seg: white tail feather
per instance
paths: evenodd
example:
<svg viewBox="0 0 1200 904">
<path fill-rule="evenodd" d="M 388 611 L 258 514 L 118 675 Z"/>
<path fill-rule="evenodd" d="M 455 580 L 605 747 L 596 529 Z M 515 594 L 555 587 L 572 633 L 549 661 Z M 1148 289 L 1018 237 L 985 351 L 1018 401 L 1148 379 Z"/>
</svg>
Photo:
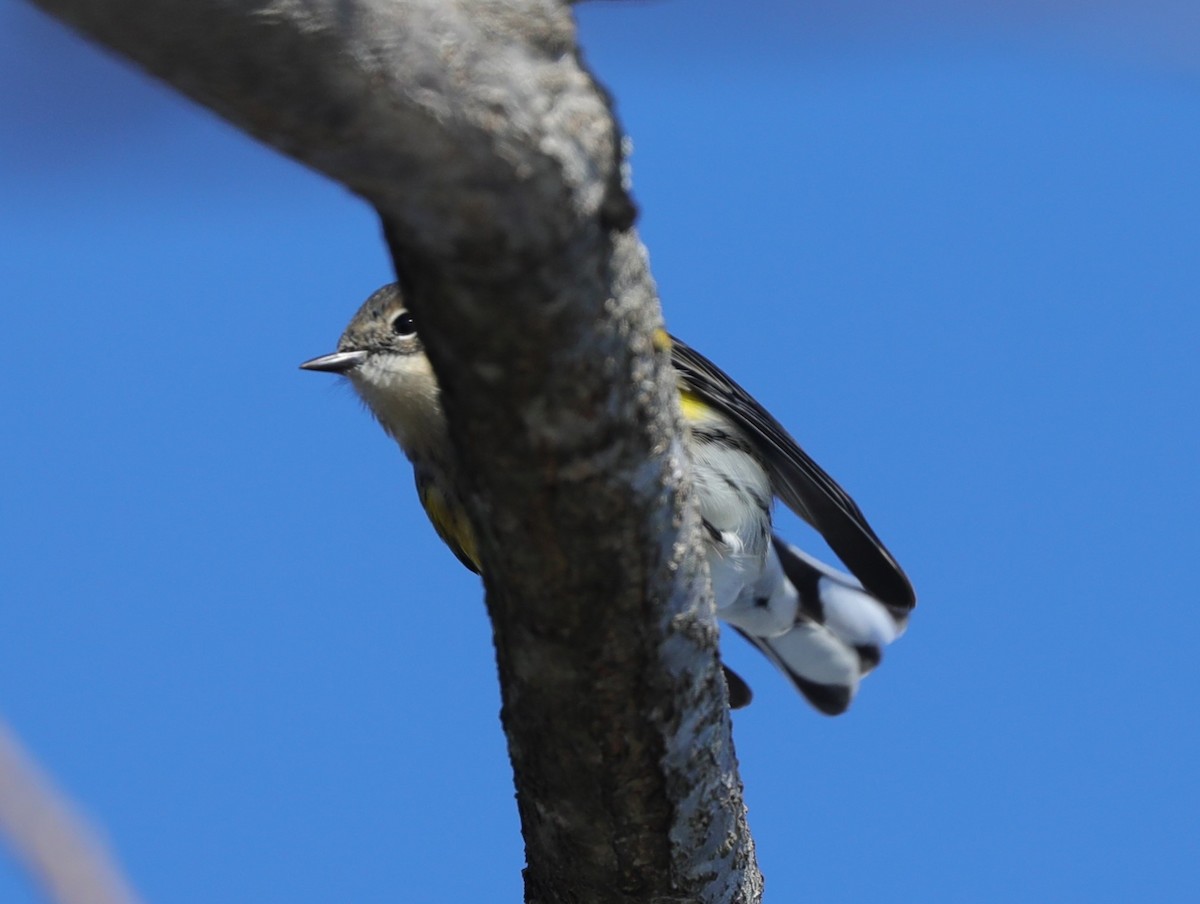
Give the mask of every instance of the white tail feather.
<svg viewBox="0 0 1200 904">
<path fill-rule="evenodd" d="M 760 612 L 794 611 L 792 626 L 784 631 L 759 632 L 748 607 L 720 613 L 785 673 L 816 708 L 830 715 L 845 711 L 858 688 L 859 679 L 879 663 L 883 647 L 897 639 L 904 630 L 904 619 L 862 588 L 854 578 L 827 566 L 791 545 L 776 539 L 764 577 L 756 598 Z"/>
</svg>

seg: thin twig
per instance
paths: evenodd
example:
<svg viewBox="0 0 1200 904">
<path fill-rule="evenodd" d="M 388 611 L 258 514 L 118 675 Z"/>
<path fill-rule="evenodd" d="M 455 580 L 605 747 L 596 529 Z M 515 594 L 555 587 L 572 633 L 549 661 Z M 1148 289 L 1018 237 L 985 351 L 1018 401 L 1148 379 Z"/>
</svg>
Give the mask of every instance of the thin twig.
<svg viewBox="0 0 1200 904">
<path fill-rule="evenodd" d="M 46 773 L 23 747 L 9 727 L 0 721 L 0 835 L 8 844 L 16 860 L 23 863 L 31 878 L 55 904 L 139 904 L 140 900 L 122 874 L 112 854 L 64 793 L 57 788 Z"/>
</svg>

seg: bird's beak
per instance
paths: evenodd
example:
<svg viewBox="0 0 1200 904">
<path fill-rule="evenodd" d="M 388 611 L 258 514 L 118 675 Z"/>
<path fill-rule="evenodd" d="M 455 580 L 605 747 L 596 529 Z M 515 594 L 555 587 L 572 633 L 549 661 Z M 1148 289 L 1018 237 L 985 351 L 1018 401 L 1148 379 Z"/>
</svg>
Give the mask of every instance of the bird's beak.
<svg viewBox="0 0 1200 904">
<path fill-rule="evenodd" d="M 326 355 L 309 360 L 300 365 L 300 369 L 344 374 L 363 363 L 367 357 L 367 352 L 359 351 L 338 352 Z"/>
</svg>

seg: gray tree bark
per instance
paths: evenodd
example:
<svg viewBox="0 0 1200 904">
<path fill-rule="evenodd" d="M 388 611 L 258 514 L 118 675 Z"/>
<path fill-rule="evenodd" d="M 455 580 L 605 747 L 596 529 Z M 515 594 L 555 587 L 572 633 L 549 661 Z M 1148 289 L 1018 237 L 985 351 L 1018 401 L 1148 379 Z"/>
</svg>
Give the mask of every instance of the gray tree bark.
<svg viewBox="0 0 1200 904">
<path fill-rule="evenodd" d="M 527 853 L 527 902 L 754 902 L 763 890 L 746 821 L 716 650 L 716 630 L 680 441 L 676 394 L 665 348 L 654 340 L 662 321 L 625 181 L 621 138 L 605 93 L 581 62 L 569 4 L 550 0 L 36 0 L 37 4 L 262 140 L 347 186 L 375 207 L 444 392 L 483 562 L 503 697 L 503 712 Z"/>
</svg>

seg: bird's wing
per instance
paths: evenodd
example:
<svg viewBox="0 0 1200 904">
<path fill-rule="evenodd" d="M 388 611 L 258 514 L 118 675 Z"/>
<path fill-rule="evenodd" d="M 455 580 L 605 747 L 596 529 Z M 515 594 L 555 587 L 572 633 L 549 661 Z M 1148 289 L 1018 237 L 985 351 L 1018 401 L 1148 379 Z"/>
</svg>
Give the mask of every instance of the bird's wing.
<svg viewBox="0 0 1200 904">
<path fill-rule="evenodd" d="M 768 470 L 774 491 L 785 504 L 814 527 L 867 590 L 889 606 L 905 612 L 915 605 L 915 591 L 898 563 L 880 541 L 853 500 L 798 444 L 763 406 L 710 360 L 672 336 L 672 359 L 683 390 L 691 392 L 730 418 L 749 438 Z"/>
<path fill-rule="evenodd" d="M 439 536 L 464 566 L 476 574 L 480 573 L 479 561 L 472 528 L 465 512 L 449 504 L 437 483 L 415 471 L 418 495 L 422 505 Z"/>
</svg>

